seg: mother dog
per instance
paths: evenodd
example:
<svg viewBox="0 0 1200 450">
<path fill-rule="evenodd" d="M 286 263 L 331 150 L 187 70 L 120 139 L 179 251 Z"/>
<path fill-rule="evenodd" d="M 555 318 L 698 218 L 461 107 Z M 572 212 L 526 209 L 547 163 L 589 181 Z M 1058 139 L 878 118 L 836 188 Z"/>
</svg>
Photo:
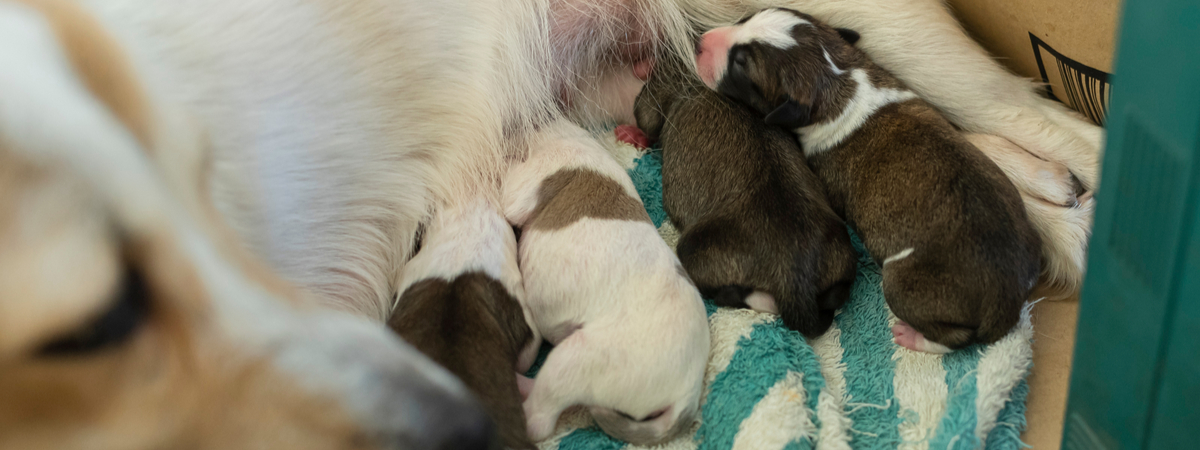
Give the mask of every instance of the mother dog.
<svg viewBox="0 0 1200 450">
<path fill-rule="evenodd" d="M 479 436 L 478 409 L 441 370 L 362 320 L 318 311 L 288 298 L 312 296 L 322 306 L 378 322 L 386 319 L 406 262 L 418 243 L 420 224 L 449 199 L 497 195 L 498 176 L 510 161 L 524 158 L 526 140 L 541 124 L 563 113 L 583 122 L 632 121 L 632 100 L 653 63 L 648 56 L 665 47 L 691 61 L 696 32 L 730 22 L 766 6 L 788 6 L 862 33 L 860 47 L 966 131 L 988 135 L 1020 149 L 991 154 L 1010 160 L 1008 176 L 1026 180 L 1022 195 L 1046 199 L 1043 219 L 1059 225 L 1046 238 L 1047 277 L 1069 290 L 1081 275 L 1091 200 L 1073 208 L 1053 192 L 1075 193 L 1068 175 L 1046 180 L 1021 160 L 1045 160 L 1069 169 L 1087 191 L 1096 187 L 1101 131 L 1034 93 L 1032 85 L 1005 72 L 971 41 L 936 0 L 195 0 L 160 2 L 141 0 L 0 0 L 0 243 L 0 380 L 0 448 L 295 447 L 481 448 L 485 437 L 457 443 L 448 436 Z M 276 282 L 240 251 L 247 248 L 289 283 Z"/>
</svg>

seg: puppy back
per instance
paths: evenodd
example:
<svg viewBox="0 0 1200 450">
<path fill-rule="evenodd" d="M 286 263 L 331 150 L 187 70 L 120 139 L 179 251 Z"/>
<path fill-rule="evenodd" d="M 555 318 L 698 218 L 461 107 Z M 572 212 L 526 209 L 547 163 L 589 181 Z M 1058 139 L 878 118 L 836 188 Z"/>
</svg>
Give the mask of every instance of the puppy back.
<svg viewBox="0 0 1200 450">
<path fill-rule="evenodd" d="M 460 378 L 480 400 L 498 426 L 500 434 L 508 448 L 534 448 L 527 438 L 522 401 L 516 382 L 515 366 L 519 351 L 534 335 L 526 323 L 520 304 L 499 282 L 479 272 L 461 274 L 452 281 L 438 278 L 425 279 L 414 283 L 401 295 L 396 312 L 387 325 L 419 350 Z"/>
</svg>

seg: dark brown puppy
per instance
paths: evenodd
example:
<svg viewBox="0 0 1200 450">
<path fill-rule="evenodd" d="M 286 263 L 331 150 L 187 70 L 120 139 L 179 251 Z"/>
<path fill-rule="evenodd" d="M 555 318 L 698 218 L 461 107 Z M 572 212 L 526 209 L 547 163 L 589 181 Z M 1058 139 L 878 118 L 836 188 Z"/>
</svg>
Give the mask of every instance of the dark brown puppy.
<svg viewBox="0 0 1200 450">
<path fill-rule="evenodd" d="M 1038 276 L 1040 241 L 1025 212 L 1017 190 L 996 165 L 971 144 L 930 105 L 921 100 L 847 41 L 854 33 L 835 30 L 800 12 L 769 8 L 738 25 L 712 30 L 703 37 L 698 67 L 707 85 L 754 108 L 768 122 L 794 129 L 811 164 L 828 189 L 832 206 L 859 232 L 873 258 L 882 265 L 884 296 L 895 315 L 906 323 L 893 329 L 898 344 L 921 351 L 944 352 L 974 343 L 992 343 L 1006 334 L 1017 322 L 1021 308 Z"/>
<path fill-rule="evenodd" d="M 828 205 L 822 185 L 806 164 L 794 137 L 786 130 L 766 125 L 748 110 L 707 89 L 692 74 L 667 61 L 661 61 L 634 104 L 638 125 L 649 137 L 660 141 L 663 149 L 663 194 L 665 210 L 682 235 L 676 250 L 683 266 L 703 294 L 723 306 L 746 307 L 778 313 L 787 327 L 814 338 L 830 327 L 834 311 L 847 301 L 856 271 L 856 258 L 845 224 Z"/>
<path fill-rule="evenodd" d="M 450 280 L 436 278 L 422 280 L 410 286 L 401 296 L 397 304 L 402 305 L 388 322 L 388 326 L 416 348 L 460 378 L 477 397 L 497 424 L 499 433 L 507 448 L 534 449 L 526 436 L 521 394 L 518 390 L 514 365 L 522 348 L 533 336 L 517 300 L 510 295 L 501 283 L 480 272 L 469 272 Z"/>
</svg>

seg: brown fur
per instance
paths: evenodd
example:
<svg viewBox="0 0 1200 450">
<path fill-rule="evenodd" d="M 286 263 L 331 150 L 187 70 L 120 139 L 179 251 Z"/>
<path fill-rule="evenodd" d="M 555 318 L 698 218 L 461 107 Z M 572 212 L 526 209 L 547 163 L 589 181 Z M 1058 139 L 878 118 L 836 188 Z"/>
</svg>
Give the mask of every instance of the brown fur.
<svg viewBox="0 0 1200 450">
<path fill-rule="evenodd" d="M 847 301 L 856 271 L 856 258 L 844 222 L 830 209 L 820 182 L 805 163 L 803 154 L 791 133 L 762 123 L 753 113 L 707 89 L 685 71 L 662 62 L 636 101 L 637 124 L 653 139 L 661 140 L 663 151 L 663 193 L 665 209 L 682 234 L 678 247 L 679 257 L 702 293 L 724 306 L 746 307 L 745 296 L 758 289 L 772 295 L 785 325 L 812 338 L 823 333 L 832 322 L 834 311 Z"/>
<path fill-rule="evenodd" d="M 859 129 L 833 148 L 809 157 L 810 164 L 828 188 L 830 203 L 861 236 L 868 251 L 878 263 L 906 249 L 915 249 L 909 257 L 883 265 L 883 291 L 892 312 L 933 341 L 951 348 L 996 341 L 1016 325 L 1021 307 L 1038 277 L 1040 239 L 1026 215 L 1019 193 L 994 163 L 968 142 L 948 121 L 923 100 L 915 99 L 880 107 Z M 796 13 L 815 26 L 798 25 L 791 31 L 799 44 L 786 50 L 760 44 L 748 45 L 756 49 L 746 78 L 765 95 L 746 101 L 763 116 L 788 99 L 811 109 L 810 123 L 818 124 L 838 118 L 846 101 L 859 87 L 850 77 L 854 68 L 867 71 L 868 79 L 879 87 L 901 88 L 903 84 L 868 60 L 864 54 L 840 38 L 836 31 L 807 15 Z M 836 65 L 846 72 L 839 76 L 832 71 L 819 48 L 827 49 Z M 738 96 L 737 89 L 721 91 Z"/>
<path fill-rule="evenodd" d="M 461 274 L 452 281 L 440 279 L 426 279 L 413 284 L 400 297 L 396 311 L 387 324 L 408 342 L 459 377 L 478 398 L 498 425 L 501 437 L 508 448 L 534 449 L 527 437 L 521 396 L 517 385 L 515 367 L 520 350 L 533 336 L 517 300 L 497 281 L 480 272 Z"/>
<path fill-rule="evenodd" d="M 528 225 L 529 229 L 542 230 L 554 230 L 566 227 L 585 217 L 605 219 L 652 222 L 640 201 L 632 197 L 615 181 L 597 172 L 586 169 L 565 169 L 557 172 L 543 180 L 539 188 L 537 205 L 531 215 L 532 219 Z"/>
</svg>

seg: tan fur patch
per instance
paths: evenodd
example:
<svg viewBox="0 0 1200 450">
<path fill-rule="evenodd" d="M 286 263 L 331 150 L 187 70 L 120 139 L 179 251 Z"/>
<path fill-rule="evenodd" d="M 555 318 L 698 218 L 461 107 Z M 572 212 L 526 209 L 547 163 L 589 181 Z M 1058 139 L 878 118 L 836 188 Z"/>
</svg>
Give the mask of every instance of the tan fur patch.
<svg viewBox="0 0 1200 450">
<path fill-rule="evenodd" d="M 617 182 L 597 172 L 586 169 L 565 169 L 557 172 L 542 181 L 538 195 L 538 203 L 533 213 L 534 218 L 530 223 L 531 229 L 554 230 L 566 227 L 585 217 L 604 219 L 651 222 L 650 218 L 639 200 L 630 196 Z"/>
<path fill-rule="evenodd" d="M 99 23 L 74 3 L 61 0 L 17 0 L 42 13 L 56 34 L 71 63 L 86 86 L 134 136 L 144 148 L 150 149 L 152 140 L 150 110 L 145 94 L 135 75 L 128 57 L 121 50 L 115 39 L 104 30 Z"/>
</svg>

